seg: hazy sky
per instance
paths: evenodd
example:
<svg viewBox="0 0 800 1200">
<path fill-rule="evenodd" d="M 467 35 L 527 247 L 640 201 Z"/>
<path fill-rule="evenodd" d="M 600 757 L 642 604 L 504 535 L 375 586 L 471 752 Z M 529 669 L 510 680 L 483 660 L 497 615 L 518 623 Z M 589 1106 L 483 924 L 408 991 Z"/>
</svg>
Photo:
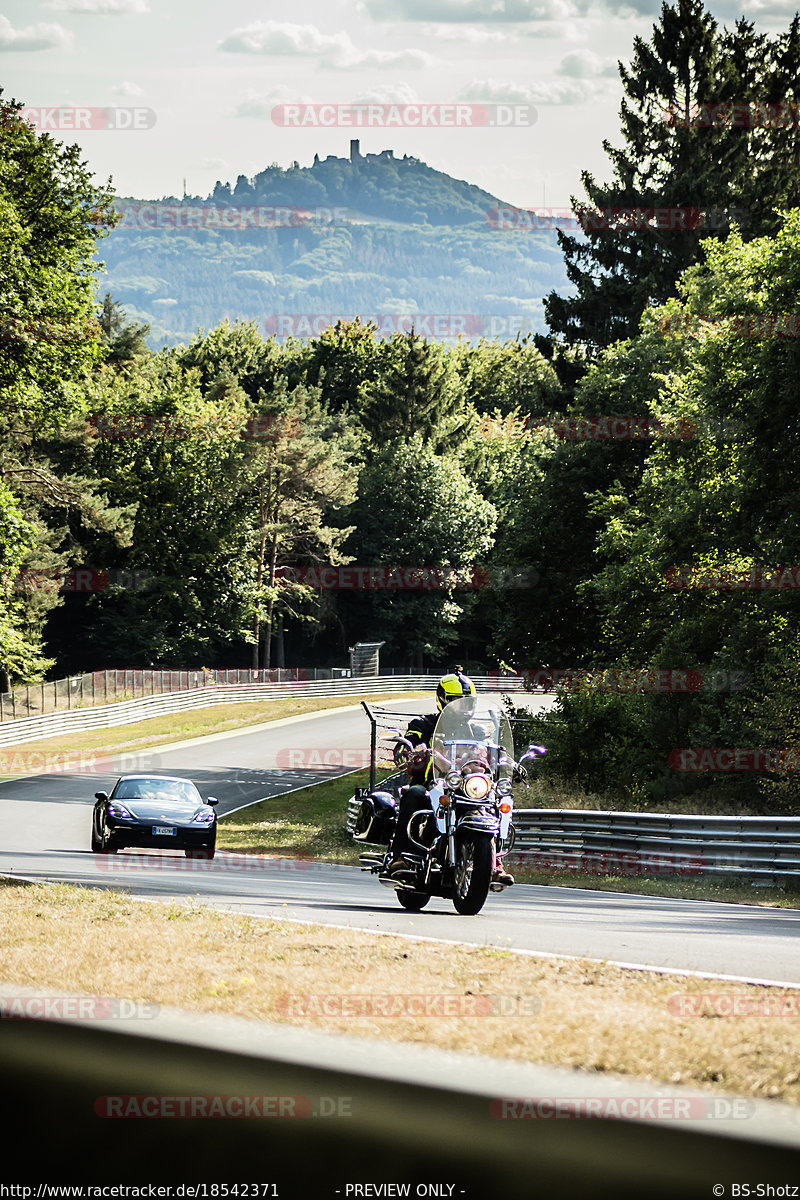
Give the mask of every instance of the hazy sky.
<svg viewBox="0 0 800 1200">
<path fill-rule="evenodd" d="M 315 153 L 347 155 L 351 136 L 360 138 L 362 153 L 389 148 L 420 157 L 430 165 L 480 185 L 509 202 L 526 207 L 568 206 L 570 195 L 581 196 L 580 171 L 587 168 L 603 180 L 610 174 L 602 140 L 619 144 L 620 85 L 615 63 L 630 60 L 634 36 L 649 37 L 660 6 L 653 0 L 341 0 L 303 0 L 288 6 L 239 0 L 204 8 L 193 0 L 11 0 L 0 14 L 0 78 L 5 94 L 32 106 L 135 107 L 156 113 L 151 128 L 85 130 L 54 135 L 82 145 L 89 165 L 101 179 L 111 174 L 118 192 L 153 199 L 172 194 L 206 193 L 218 178 L 234 182 L 239 173 L 251 176 L 272 162 L 310 164 Z M 414 128 L 280 127 L 270 117 L 275 104 L 300 101 L 318 104 L 504 102 L 534 105 L 536 123 L 502 128 Z M 798 0 L 752 0 L 744 13 L 764 32 L 786 29 Z M 710 7 L 717 20 L 730 26 L 744 12 L 730 0 L 721 0 Z"/>
</svg>

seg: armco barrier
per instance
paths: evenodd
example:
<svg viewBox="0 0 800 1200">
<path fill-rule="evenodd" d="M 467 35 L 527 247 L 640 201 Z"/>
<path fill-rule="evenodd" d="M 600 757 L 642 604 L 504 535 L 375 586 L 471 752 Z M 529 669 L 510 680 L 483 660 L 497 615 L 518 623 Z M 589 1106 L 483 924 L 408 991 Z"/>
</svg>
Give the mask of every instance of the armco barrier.
<svg viewBox="0 0 800 1200">
<path fill-rule="evenodd" d="M 549 871 L 561 870 L 576 873 L 675 874 L 683 875 L 722 874 L 758 879 L 768 877 L 800 877 L 800 817 L 702 816 L 609 811 L 532 809 L 515 811 L 516 840 L 512 854 L 522 864 Z"/>
<path fill-rule="evenodd" d="M 414 676 L 369 676 L 321 681 L 300 680 L 287 683 L 267 683 L 244 685 L 215 686 L 149 696 L 140 699 L 19 719 L 0 725 L 0 746 L 16 745 L 42 738 L 127 724 L 154 717 L 216 705 L 282 699 L 343 697 L 416 691 L 432 692 L 438 676 L 418 675 Z M 496 678 L 472 676 L 479 691 L 493 691 L 498 685 Z M 503 690 L 514 684 L 513 690 L 522 690 L 522 681 L 503 679 Z"/>
</svg>

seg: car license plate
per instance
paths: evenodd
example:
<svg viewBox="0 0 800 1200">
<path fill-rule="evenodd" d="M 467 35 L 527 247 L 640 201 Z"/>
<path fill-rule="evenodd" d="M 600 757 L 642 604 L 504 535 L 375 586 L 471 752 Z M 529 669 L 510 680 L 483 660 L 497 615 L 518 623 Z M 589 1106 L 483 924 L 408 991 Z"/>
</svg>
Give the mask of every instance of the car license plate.
<svg viewBox="0 0 800 1200">
<path fill-rule="evenodd" d="M 176 827 L 164 827 L 154 826 L 151 833 L 155 836 L 176 836 Z"/>
</svg>

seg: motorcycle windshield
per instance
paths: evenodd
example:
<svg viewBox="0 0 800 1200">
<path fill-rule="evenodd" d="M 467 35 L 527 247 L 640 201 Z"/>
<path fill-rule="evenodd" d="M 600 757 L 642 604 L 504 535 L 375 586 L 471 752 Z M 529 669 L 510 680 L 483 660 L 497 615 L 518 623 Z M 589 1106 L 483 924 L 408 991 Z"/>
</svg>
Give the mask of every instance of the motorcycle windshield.
<svg viewBox="0 0 800 1200">
<path fill-rule="evenodd" d="M 474 772 L 488 772 L 494 780 L 511 777 L 513 770 L 513 740 L 510 724 L 505 712 L 489 699 L 478 696 L 467 696 L 450 702 L 443 710 L 436 725 L 433 738 L 433 769 L 435 778 L 440 781 L 455 772 L 464 775 Z"/>
</svg>

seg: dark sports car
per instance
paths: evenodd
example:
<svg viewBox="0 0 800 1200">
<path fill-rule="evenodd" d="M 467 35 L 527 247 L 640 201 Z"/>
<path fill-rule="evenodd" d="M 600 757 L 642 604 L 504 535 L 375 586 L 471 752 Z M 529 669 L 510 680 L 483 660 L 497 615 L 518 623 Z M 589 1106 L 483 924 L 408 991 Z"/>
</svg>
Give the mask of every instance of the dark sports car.
<svg viewBox="0 0 800 1200">
<path fill-rule="evenodd" d="M 94 853 L 113 853 L 125 847 L 184 849 L 187 857 L 214 858 L 217 822 L 213 806 L 219 803 L 215 797 L 202 798 L 196 786 L 189 779 L 156 775 L 126 775 L 118 779 L 111 793 L 97 792 L 92 821 L 91 848 Z"/>
</svg>

